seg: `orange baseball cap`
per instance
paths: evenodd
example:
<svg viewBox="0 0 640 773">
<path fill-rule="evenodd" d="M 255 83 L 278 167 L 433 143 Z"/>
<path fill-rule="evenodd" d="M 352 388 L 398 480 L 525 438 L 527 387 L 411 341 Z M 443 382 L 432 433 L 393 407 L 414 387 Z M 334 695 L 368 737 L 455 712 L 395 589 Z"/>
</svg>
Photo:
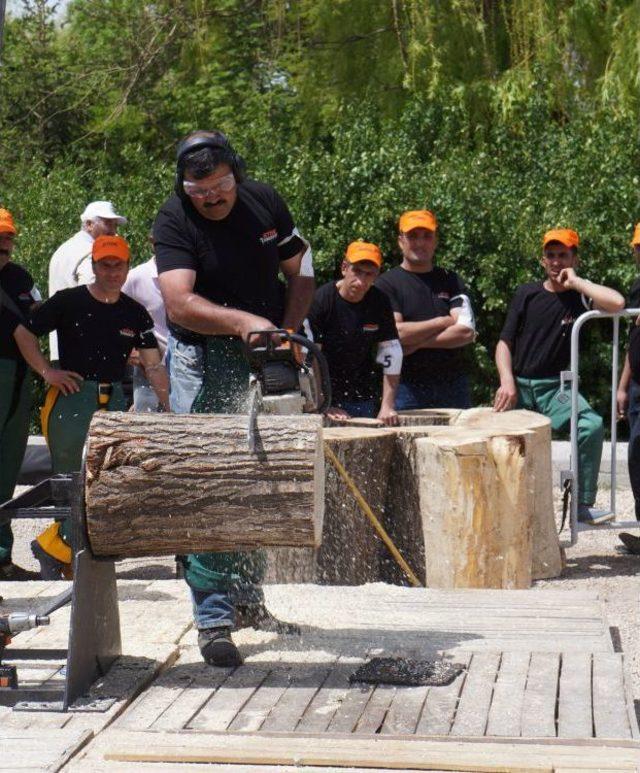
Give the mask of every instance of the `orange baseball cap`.
<svg viewBox="0 0 640 773">
<path fill-rule="evenodd" d="M 637 223 L 635 227 L 633 237 L 631 242 L 631 246 L 635 247 L 636 246 L 640 246 L 640 223 Z"/>
<path fill-rule="evenodd" d="M 107 235 L 97 236 L 93 244 L 92 251 L 92 259 L 97 262 L 101 260 L 110 258 L 125 261 L 129 261 L 130 257 L 130 251 L 128 243 L 123 237 L 117 235 L 109 236 Z"/>
<path fill-rule="evenodd" d="M 543 238 L 543 249 L 549 243 L 555 241 L 560 243 L 567 247 L 578 247 L 579 243 L 579 237 L 576 231 L 569 229 L 553 229 L 546 232 Z"/>
<path fill-rule="evenodd" d="M 346 260 L 351 263 L 355 263 L 365 261 L 373 262 L 379 269 L 382 265 L 382 254 L 378 246 L 374 244 L 361 241 L 356 241 L 349 244 L 345 254 Z"/>
<path fill-rule="evenodd" d="M 414 211 L 407 211 L 402 214 L 399 221 L 399 231 L 405 233 L 416 228 L 425 228 L 435 232 L 437 229 L 437 221 L 435 215 L 430 210 L 416 210 Z"/>
<path fill-rule="evenodd" d="M 15 235 L 17 232 L 13 218 L 12 214 L 6 209 L 0 208 L 0 233 L 9 233 Z"/>
</svg>

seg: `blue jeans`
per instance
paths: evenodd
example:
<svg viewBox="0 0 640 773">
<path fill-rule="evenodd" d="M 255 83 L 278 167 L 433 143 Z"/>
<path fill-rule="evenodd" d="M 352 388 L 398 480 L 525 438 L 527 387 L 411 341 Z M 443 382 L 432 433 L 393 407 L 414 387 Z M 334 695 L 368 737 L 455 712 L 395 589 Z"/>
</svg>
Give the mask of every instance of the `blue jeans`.
<svg viewBox="0 0 640 773">
<path fill-rule="evenodd" d="M 636 518 L 640 521 L 640 384 L 632 379 L 629 386 L 628 422 L 630 430 L 628 446 L 628 467 L 631 486 L 634 497 Z"/>
<path fill-rule="evenodd" d="M 430 408 L 452 408 L 465 409 L 471 407 L 468 380 L 466 374 L 460 374 L 451 378 L 441 377 L 434 377 L 420 384 L 402 381 L 399 385 L 396 395 L 395 408 L 400 411 Z"/>
<path fill-rule="evenodd" d="M 169 335 L 168 354 L 171 384 L 170 401 L 172 410 L 177 413 L 202 412 L 197 404 L 203 402 L 206 412 L 220 412 L 224 408 L 235 413 L 243 404 L 243 390 L 248 388 L 248 366 L 234 341 L 215 339 L 209 342 L 207 351 L 203 345 L 183 343 Z M 246 606 L 263 603 L 263 594 L 260 585 L 264 572 L 265 557 L 262 551 L 201 553 L 182 556 L 181 560 L 185 568 L 185 578 L 191 591 L 195 619 L 198 629 L 234 626 L 234 604 L 241 604 Z M 202 394 L 205 370 L 216 366 L 223 375 L 208 386 L 208 397 Z"/>
<path fill-rule="evenodd" d="M 368 400 L 356 401 L 339 401 L 335 403 L 335 406 L 345 410 L 353 418 L 375 418 L 374 402 L 372 398 Z"/>
<path fill-rule="evenodd" d="M 150 383 L 144 374 L 144 369 L 138 366 L 134 366 L 133 371 L 133 394 L 134 408 L 135 412 L 157 412 L 159 404 L 158 398 Z"/>
</svg>

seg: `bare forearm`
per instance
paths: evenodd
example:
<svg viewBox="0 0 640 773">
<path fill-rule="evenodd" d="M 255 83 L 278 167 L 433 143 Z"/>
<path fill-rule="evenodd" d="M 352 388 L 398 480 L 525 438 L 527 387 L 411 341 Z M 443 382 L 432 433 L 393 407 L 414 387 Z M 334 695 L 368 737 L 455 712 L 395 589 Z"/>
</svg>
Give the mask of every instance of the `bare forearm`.
<svg viewBox="0 0 640 773">
<path fill-rule="evenodd" d="M 151 367 L 144 372 L 154 391 L 157 396 L 160 403 L 165 410 L 169 410 L 169 379 L 167 371 L 164 365 L 160 364 Z"/>
<path fill-rule="evenodd" d="M 495 360 L 501 384 L 511 384 L 515 383 L 512 366 L 512 354 L 509 345 L 501 339 L 496 346 Z"/>
<path fill-rule="evenodd" d="M 285 313 L 282 326 L 286 329 L 297 331 L 300 327 L 307 314 L 313 298 L 315 290 L 315 281 L 313 277 L 296 275 L 288 278 L 287 283 L 287 287 Z"/>
<path fill-rule="evenodd" d="M 400 379 L 400 375 L 383 375 L 383 385 L 381 403 L 383 407 L 393 409 L 395 405 L 395 399 Z"/>
<path fill-rule="evenodd" d="M 628 352 L 625 357 L 623 368 L 620 378 L 618 388 L 625 391 L 628 391 L 631 379 L 631 371 Z"/>
<path fill-rule="evenodd" d="M 625 303 L 624 297 L 619 293 L 611 288 L 601 285 L 595 283 L 577 276 L 573 283 L 573 288 L 584 295 L 590 298 L 597 309 L 607 312 L 617 312 L 624 309 Z"/>
<path fill-rule="evenodd" d="M 41 352 L 37 338 L 23 326 L 19 324 L 14 333 L 14 337 L 22 355 L 25 360 L 34 371 L 44 378 L 46 373 L 51 367 L 48 361 Z"/>
<path fill-rule="evenodd" d="M 448 316 L 443 316 L 424 321 L 407 321 L 397 322 L 397 327 L 400 341 L 404 349 L 413 349 L 422 348 L 430 339 L 456 323 L 453 318 Z"/>
<path fill-rule="evenodd" d="M 212 302 L 194 293 L 189 293 L 180 299 L 167 306 L 168 317 L 172 322 L 191 331 L 206 335 L 229 335 L 238 336 L 242 335 L 243 325 L 253 315 L 234 308 L 229 308 Z"/>
<path fill-rule="evenodd" d="M 426 341 L 421 348 L 428 348 L 451 349 L 463 347 L 473 342 L 475 338 L 475 332 L 465 325 L 455 324 L 438 333 Z"/>
</svg>

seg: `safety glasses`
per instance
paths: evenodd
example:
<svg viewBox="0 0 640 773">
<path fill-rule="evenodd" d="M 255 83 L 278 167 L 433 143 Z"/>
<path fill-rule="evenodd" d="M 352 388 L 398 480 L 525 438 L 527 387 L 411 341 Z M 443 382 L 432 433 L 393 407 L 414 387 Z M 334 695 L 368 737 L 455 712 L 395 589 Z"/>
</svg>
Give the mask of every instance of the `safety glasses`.
<svg viewBox="0 0 640 773">
<path fill-rule="evenodd" d="M 219 178 L 216 182 L 205 187 L 196 182 L 183 180 L 183 190 L 189 196 L 198 199 L 205 199 L 216 194 L 223 192 L 228 192 L 232 190 L 236 184 L 233 172 L 231 172 Z"/>
</svg>

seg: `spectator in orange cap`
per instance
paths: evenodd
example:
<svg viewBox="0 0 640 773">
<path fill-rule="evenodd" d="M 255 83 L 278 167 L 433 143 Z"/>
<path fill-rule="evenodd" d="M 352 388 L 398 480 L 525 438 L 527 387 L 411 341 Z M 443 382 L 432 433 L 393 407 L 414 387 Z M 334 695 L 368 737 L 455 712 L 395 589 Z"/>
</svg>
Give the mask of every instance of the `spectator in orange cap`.
<svg viewBox="0 0 640 773">
<path fill-rule="evenodd" d="M 41 415 L 44 433 L 48 440 L 54 473 L 69 473 L 80 469 L 83 449 L 91 416 L 98 410 L 125 410 L 122 382 L 128 357 L 134 347 L 138 350 L 141 362 L 164 410 L 168 410 L 168 378 L 153 330 L 153 321 L 144 307 L 120 291 L 128 274 L 130 253 L 128 243 L 118 235 L 100 235 L 92 244 L 92 271 L 95 278 L 90 284 L 60 290 L 40 307 L 31 317 L 29 327 L 38 337 L 57 330 L 61 366 L 81 375 L 82 382 L 78 391 L 68 395 L 62 395 L 55 389 L 49 389 Z M 68 537 L 70 525 L 55 523 L 37 537 L 32 544 L 33 553 L 40 562 L 43 579 L 58 579 L 69 574 L 72 555 Z"/>
<path fill-rule="evenodd" d="M 640 521 L 640 330 L 639 317 L 631 330 L 627 352 L 617 394 L 618 417 L 622 420 L 626 415 L 629 425 L 628 460 L 629 476 L 635 502 L 635 518 Z M 631 553 L 640 554 L 640 537 L 622 532 L 619 537 Z M 637 277 L 631 287 L 628 300 L 628 308 L 640 308 L 640 277 Z M 635 227 L 631 245 L 637 266 L 640 270 L 640 222 Z"/>
<path fill-rule="evenodd" d="M 475 340 L 475 321 L 469 297 L 463 281 L 456 272 L 434 265 L 434 258 L 438 241 L 436 216 L 429 210 L 406 211 L 400 218 L 398 243 L 402 256 L 401 264 L 382 275 L 376 284 L 388 296 L 393 310 L 404 355 L 401 378 L 396 399 L 396 407 L 399 411 L 426 408 L 470 408 L 469 387 L 461 349 Z"/>
<path fill-rule="evenodd" d="M 374 285 L 382 265 L 382 253 L 376 245 L 356 240 L 348 246 L 341 267 L 342 278 L 336 282 L 331 281 L 318 289 L 307 317 L 315 340 L 321 345 L 329 366 L 332 389 L 332 405 L 326 414 L 337 420 L 353 417 L 376 417 L 388 425 L 397 425 L 398 419 L 394 404 L 402 363 L 402 351 L 389 299 Z M 378 411 L 376 407 L 378 396 L 379 370 L 382 371 L 382 395 Z"/>
<path fill-rule="evenodd" d="M 546 275 L 544 280 L 521 285 L 512 300 L 495 354 L 500 384 L 495 396 L 494 410 L 503 411 L 518 407 L 539 412 L 550 418 L 553 431 L 564 431 L 570 426 L 571 402 L 569 394 L 560 391 L 560 372 L 568 368 L 570 357 L 571 333 L 574 321 L 583 313 L 593 307 L 608 312 L 617 312 L 624 308 L 624 298 L 614 290 L 577 276 L 579 235 L 571 229 L 553 229 L 544 235 L 541 263 Z M 594 508 L 603 442 L 603 420 L 580 395 L 578 425 L 579 469 L 578 492 L 578 520 L 592 524 L 599 524 L 611 519 L 614 515 Z"/>
</svg>

